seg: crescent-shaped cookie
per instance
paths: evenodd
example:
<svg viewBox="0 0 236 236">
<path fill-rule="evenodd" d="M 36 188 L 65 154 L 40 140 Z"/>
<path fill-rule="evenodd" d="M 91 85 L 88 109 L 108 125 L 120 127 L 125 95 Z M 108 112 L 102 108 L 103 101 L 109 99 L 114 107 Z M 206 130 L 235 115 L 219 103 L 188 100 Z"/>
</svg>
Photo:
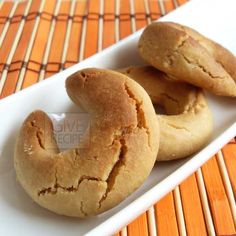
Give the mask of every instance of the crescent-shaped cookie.
<svg viewBox="0 0 236 236">
<path fill-rule="evenodd" d="M 217 95 L 236 97 L 236 60 L 235 56 L 222 46 L 203 36 L 193 29 L 175 23 L 167 22 L 157 22 L 149 25 L 142 34 L 139 41 L 139 52 L 144 59 L 153 66 L 169 75 L 173 78 L 178 80 L 187 82 L 207 90 Z"/>
<path fill-rule="evenodd" d="M 66 81 L 66 87 L 68 95 L 76 104 L 81 106 L 91 116 L 89 144 L 88 148 L 76 148 L 60 152 L 53 137 L 53 128 L 51 120 L 43 111 L 36 111 L 30 114 L 23 124 L 16 144 L 14 162 L 17 177 L 21 185 L 34 201 L 45 208 L 59 214 L 77 217 L 86 217 L 99 214 L 117 205 L 141 185 L 147 177 L 152 169 L 158 152 L 159 126 L 152 103 L 148 95 L 140 85 L 126 76 L 109 70 L 95 69 L 84 69 L 70 76 Z"/>
<path fill-rule="evenodd" d="M 138 82 L 147 92 L 151 98 L 153 103 L 154 104 L 163 106 L 167 114 L 165 115 L 158 115 L 160 126 L 160 145 L 157 157 L 157 161 L 173 160 L 189 156 L 201 149 L 209 140 L 211 136 L 213 125 L 212 115 L 207 104 L 202 90 L 194 86 L 185 83 L 172 81 L 166 74 L 150 66 L 137 66 L 118 70 Z"/>
</svg>

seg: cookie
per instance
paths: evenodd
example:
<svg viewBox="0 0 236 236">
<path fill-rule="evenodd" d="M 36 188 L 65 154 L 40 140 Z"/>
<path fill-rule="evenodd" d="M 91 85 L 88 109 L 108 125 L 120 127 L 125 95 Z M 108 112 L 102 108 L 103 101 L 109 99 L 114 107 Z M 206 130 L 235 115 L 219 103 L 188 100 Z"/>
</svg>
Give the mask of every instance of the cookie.
<svg viewBox="0 0 236 236">
<path fill-rule="evenodd" d="M 235 56 L 222 46 L 203 36 L 193 29 L 175 23 L 167 22 L 156 22 L 148 26 L 141 35 L 139 42 L 139 51 L 141 55 L 148 63 L 171 76 L 174 79 L 187 82 L 207 90 L 217 95 L 236 97 L 236 60 Z"/>
<path fill-rule="evenodd" d="M 186 83 L 173 81 L 164 73 L 150 66 L 137 66 L 118 70 L 138 82 L 148 93 L 152 100 L 153 104 L 162 106 L 166 112 L 166 115 L 157 115 L 160 123 L 160 145 L 157 157 L 157 161 L 163 161 L 183 158 L 191 155 L 201 149 L 209 140 L 212 134 L 213 124 L 212 115 L 204 96 L 202 89 L 196 87 Z"/>
<path fill-rule="evenodd" d="M 43 207 L 62 215 L 77 217 L 86 217 L 99 214 L 117 205 L 140 186 L 148 176 L 154 165 L 158 151 L 159 125 L 154 108 L 148 95 L 139 84 L 122 74 L 108 70 L 96 69 L 84 69 L 70 76 L 66 81 L 66 90 L 73 102 L 83 108 L 90 116 L 90 129 L 89 146 L 81 149 L 77 148 L 60 152 L 53 137 L 53 128 L 51 120 L 43 111 L 36 111 L 30 114 L 23 124 L 16 144 L 14 162 L 17 177 L 21 185 L 34 201 Z"/>
</svg>

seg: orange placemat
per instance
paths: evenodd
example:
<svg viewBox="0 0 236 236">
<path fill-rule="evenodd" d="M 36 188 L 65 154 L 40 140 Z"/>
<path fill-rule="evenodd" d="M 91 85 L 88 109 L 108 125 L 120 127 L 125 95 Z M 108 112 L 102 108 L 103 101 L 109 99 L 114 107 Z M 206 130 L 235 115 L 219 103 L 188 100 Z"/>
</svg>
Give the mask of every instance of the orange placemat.
<svg viewBox="0 0 236 236">
<path fill-rule="evenodd" d="M 59 1 L 55 0 L 29 0 L 25 1 L 0 1 L 0 97 L 3 98 L 48 77 L 53 74 L 76 63 L 125 37 L 178 7 L 186 2 L 186 0 L 94 0 L 87 1 L 83 0 Z M 236 235 L 236 206 L 235 202 L 236 192 L 236 144 L 234 139 L 213 157 L 200 169 L 153 206 L 149 210 L 120 231 L 116 235 L 162 235 L 166 236 L 181 235 Z"/>
</svg>

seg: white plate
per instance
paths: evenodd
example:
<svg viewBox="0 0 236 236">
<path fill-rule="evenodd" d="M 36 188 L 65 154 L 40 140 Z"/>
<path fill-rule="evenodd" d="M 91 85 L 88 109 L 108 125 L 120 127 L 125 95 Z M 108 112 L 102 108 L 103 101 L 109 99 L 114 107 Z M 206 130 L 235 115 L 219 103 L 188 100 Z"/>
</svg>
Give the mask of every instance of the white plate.
<svg viewBox="0 0 236 236">
<path fill-rule="evenodd" d="M 16 135 L 23 120 L 30 112 L 36 109 L 42 109 L 47 112 L 59 112 L 76 111 L 76 107 L 69 100 L 64 88 L 64 81 L 66 77 L 79 69 L 86 67 L 93 67 L 116 68 L 142 62 L 137 52 L 137 41 L 141 32 L 137 32 L 119 43 L 88 59 L 42 82 L 0 101 L 0 148 L 1 152 L 0 163 L 0 235 L 35 235 L 51 235 L 65 235 L 69 236 L 86 234 L 91 235 L 106 235 L 114 233 L 153 204 L 198 168 L 232 138 L 236 135 L 236 99 L 222 98 L 208 95 L 208 100 L 214 114 L 214 134 L 210 143 L 196 155 L 188 159 L 172 162 L 157 164 L 146 182 L 134 193 L 117 207 L 97 217 L 84 220 L 69 218 L 56 215 L 40 207 L 30 199 L 16 181 L 13 166 L 13 152 Z M 222 44 L 236 54 L 236 30 L 236 9 L 235 0 L 220 1 L 206 1 L 194 0 L 160 20 L 179 22 L 191 26 Z"/>
</svg>

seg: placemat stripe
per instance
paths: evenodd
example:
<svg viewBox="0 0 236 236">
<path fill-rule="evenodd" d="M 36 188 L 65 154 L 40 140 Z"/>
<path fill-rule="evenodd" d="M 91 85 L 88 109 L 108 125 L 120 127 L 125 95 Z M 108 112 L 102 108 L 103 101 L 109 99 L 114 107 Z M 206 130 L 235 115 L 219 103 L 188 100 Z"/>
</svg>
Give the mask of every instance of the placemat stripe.
<svg viewBox="0 0 236 236">
<path fill-rule="evenodd" d="M 130 0 L 130 10 L 131 24 L 131 31 L 133 34 L 136 30 L 135 14 L 134 4 L 133 0 Z"/>
<path fill-rule="evenodd" d="M 44 73 L 46 74 L 39 74 L 42 76 L 41 79 L 46 78 L 60 71 L 62 67 L 62 55 L 64 50 L 66 37 L 67 29 L 69 29 L 68 25 L 70 21 L 69 20 L 69 15 L 71 8 L 72 2 L 68 1 L 63 1 L 58 7 L 58 13 L 56 12 L 57 17 L 56 17 L 53 25 L 51 28 L 51 38 L 50 43 L 47 47 L 48 50 L 44 61 L 43 64 L 45 64 L 45 68 Z"/>
<path fill-rule="evenodd" d="M 175 204 L 173 196 L 173 192 L 171 192 L 164 197 L 154 205 L 155 211 L 156 220 L 157 234 L 159 236 L 178 236 L 179 234 L 178 228 L 177 217 L 175 210 Z"/>
<path fill-rule="evenodd" d="M 236 163 L 236 145 L 235 143 L 231 143 L 231 144 L 226 145 L 222 150 L 224 157 L 225 162 L 230 181 L 233 189 L 234 194 L 234 198 L 236 198 L 236 173 L 235 169 Z"/>
<path fill-rule="evenodd" d="M 2 44 L 5 37 L 10 24 L 12 18 L 15 12 L 19 2 L 17 0 L 13 5 L 13 2 L 4 2 L 4 3 L 1 10 L 1 16 L 3 16 L 3 20 L 5 17 L 5 21 L 4 28 L 3 26 L 1 30 L 0 43 L 0 47 L 2 47 Z M 8 15 L 9 12 L 9 17 Z"/>
<path fill-rule="evenodd" d="M 6 27 L 7 21 L 9 21 L 9 17 L 13 4 L 13 2 L 5 2 L 1 1 L 0 4 L 0 32 L 0 40 L 2 40 L 1 38 L 5 36 L 2 36 L 3 29 Z"/>
<path fill-rule="evenodd" d="M 163 0 L 159 2 L 163 2 L 165 11 L 165 14 L 167 14 L 176 8 L 175 7 L 173 0 L 169 0 L 165 1 L 167 0 Z"/>
<path fill-rule="evenodd" d="M 0 98 L 5 97 L 15 92 L 18 81 L 20 81 L 20 73 L 21 69 L 26 67 L 27 62 L 27 58 L 23 58 L 27 56 L 27 51 L 30 46 L 30 39 L 32 36 L 34 31 L 36 19 L 40 17 L 36 16 L 36 17 L 30 18 L 31 17 L 26 17 L 26 21 L 24 23 L 24 27 L 16 49 L 14 53 L 14 55 L 11 61 L 8 68 L 6 68 L 6 74 L 1 76 L 1 80 L 5 80 L 2 91 L 2 93 L 0 93 Z M 39 9 L 40 5 L 40 0 L 37 0 L 32 2 L 28 15 L 32 15 L 34 13 Z"/>
<path fill-rule="evenodd" d="M 82 30 L 81 37 L 81 41 L 79 55 L 79 61 L 82 61 L 84 57 L 85 44 L 87 25 L 87 18 L 84 18 L 83 21 Z M 88 1 L 86 4 L 85 12 L 86 11 L 85 13 L 87 14 L 88 12 Z"/>
<path fill-rule="evenodd" d="M 233 221 L 232 215 L 229 204 L 224 187 L 220 174 L 215 156 L 214 156 L 202 166 L 202 169 L 205 185 L 207 192 L 210 207 L 216 232 L 219 235 L 227 235 L 233 234 L 235 233 L 235 229 Z"/>
<path fill-rule="evenodd" d="M 20 69 L 18 81 L 16 85 L 16 92 L 20 90 L 22 87 L 23 81 L 26 73 L 26 69 L 28 68 L 30 61 L 31 52 L 34 45 L 35 38 L 36 36 L 40 21 L 40 17 L 42 12 L 44 8 L 45 2 L 47 0 L 41 0 L 43 1 L 38 0 L 40 1 L 34 1 L 34 5 L 36 3 L 40 3 L 38 13 L 33 20 L 31 25 L 33 28 L 32 32 L 29 31 L 31 35 L 29 40 L 28 47 L 26 44 L 25 47 L 27 47 L 27 48 L 24 59 L 23 58 L 22 68 Z"/>
<path fill-rule="evenodd" d="M 122 228 L 121 233 L 120 231 L 121 236 L 127 236 L 128 235 L 127 231 L 127 227 L 123 227 L 125 228 Z"/>
<path fill-rule="evenodd" d="M 115 0 L 115 42 L 118 42 L 120 38 L 119 28 L 120 22 L 120 18 L 118 18 L 120 11 L 120 0 Z"/>
<path fill-rule="evenodd" d="M 145 1 L 141 0 L 132 0 L 134 8 L 134 11 L 136 30 L 138 30 L 144 27 L 148 24 L 148 20 L 147 22 L 148 16 L 147 18 L 148 14 L 147 7 L 145 7 Z"/>
<path fill-rule="evenodd" d="M 99 21 L 100 6 L 99 8 L 100 1 L 98 0 L 94 0 L 92 1 L 88 1 L 88 8 L 87 27 L 85 41 L 84 58 L 86 58 L 94 54 L 98 51 L 98 36 L 99 26 L 98 19 Z"/>
<path fill-rule="evenodd" d="M 158 2 L 160 9 L 161 14 L 163 17 L 166 13 L 165 6 L 163 2 L 163 0 L 159 0 Z"/>
<path fill-rule="evenodd" d="M 155 220 L 155 211 L 153 205 L 152 207 L 148 209 L 147 213 L 148 223 L 148 227 L 149 235 L 152 236 L 157 236 L 157 232 Z"/>
<path fill-rule="evenodd" d="M 184 215 L 186 226 L 186 230 L 188 235 L 200 235 L 202 236 L 207 235 L 206 225 L 205 224 L 204 215 L 201 203 L 200 194 L 199 196 L 199 191 L 195 174 L 193 174 L 183 182 L 180 186 L 181 199 L 182 201 Z M 195 226 L 197 225 L 198 227 Z"/>
<path fill-rule="evenodd" d="M 147 217 L 146 213 L 144 213 L 131 223 L 129 224 L 127 228 L 128 230 L 128 235 L 143 236 L 148 236 L 148 230 Z"/>
<path fill-rule="evenodd" d="M 231 211 L 233 217 L 234 225 L 236 225 L 236 205 L 233 192 L 232 187 L 230 183 L 229 175 L 228 175 L 225 163 L 221 149 L 216 155 L 217 159 L 217 161 L 221 175 L 226 192 L 227 197 L 230 205 Z"/>
<path fill-rule="evenodd" d="M 84 27 L 83 26 L 83 15 L 85 14 L 86 6 L 87 5 L 86 1 L 76 1 L 76 3 L 74 15 L 72 21 L 72 25 L 70 35 L 69 43 L 67 51 L 65 66 L 65 68 L 67 68 L 72 65 L 76 63 L 80 60 L 82 60 L 82 56 L 81 58 L 79 55 L 80 50 L 82 52 L 80 49 L 81 39 L 82 37 L 84 42 L 84 32 L 82 35 L 82 28 L 86 28 Z M 84 23 L 86 20 L 85 18 Z"/>
<path fill-rule="evenodd" d="M 146 13 L 147 24 L 150 24 L 151 23 L 151 19 L 150 8 L 148 2 L 148 0 L 144 0 L 145 11 Z"/>
<path fill-rule="evenodd" d="M 175 209 L 176 213 L 178 226 L 179 232 L 179 233 L 181 236 L 185 236 L 187 235 L 186 232 L 185 221 L 184 217 L 182 204 L 179 188 L 179 186 L 177 186 L 174 190 L 173 192 L 175 205 Z"/>
<path fill-rule="evenodd" d="M 149 8 L 151 21 L 157 20 L 161 15 L 162 15 L 160 6 L 159 5 L 161 4 L 157 4 L 160 2 L 149 0 L 148 2 L 148 6 Z"/>
<path fill-rule="evenodd" d="M 99 16 L 99 20 L 98 24 L 99 22 L 98 29 L 99 27 L 98 40 L 98 50 L 96 51 L 100 52 L 103 48 L 103 27 L 104 15 L 105 17 L 104 12 L 104 0 L 100 0 L 100 7 L 99 12 L 100 18 Z"/>
<path fill-rule="evenodd" d="M 120 33 L 119 35 L 119 39 L 122 39 L 126 37 L 131 34 L 132 30 L 131 21 L 130 8 L 130 4 L 125 0 L 120 0 L 120 4 L 119 19 L 120 20 L 119 25 L 120 26 L 119 29 Z"/>
<path fill-rule="evenodd" d="M 173 2 L 174 7 L 177 8 L 178 7 L 178 3 L 177 0 L 172 0 Z"/>
<path fill-rule="evenodd" d="M 68 53 L 69 43 L 70 38 L 72 29 L 73 16 L 75 12 L 76 6 L 76 0 L 72 0 L 71 3 L 70 9 L 67 21 L 67 25 L 66 30 L 64 44 L 62 53 L 61 58 L 61 67 L 60 69 L 62 70 L 66 68 L 65 64 L 66 62 L 66 58 Z"/>
<path fill-rule="evenodd" d="M 207 192 L 205 186 L 204 180 L 203 179 L 203 175 L 201 169 L 202 168 L 199 168 L 196 173 L 197 181 L 200 195 L 201 201 L 202 206 L 204 215 L 205 221 L 207 228 L 208 235 L 212 235 L 213 236 L 215 235 L 215 231 L 213 221 L 210 210 L 210 208 L 207 196 Z M 195 225 L 195 227 L 198 227 L 198 225 Z"/>
<path fill-rule="evenodd" d="M 108 1 L 105 1 L 104 10 L 104 15 L 103 30 L 103 34 L 102 47 L 105 48 L 115 43 L 116 41 L 116 27 L 119 27 L 115 25 L 117 24 L 116 10 L 116 6 L 118 1 L 112 0 Z"/>
<path fill-rule="evenodd" d="M 37 82 L 38 82 L 39 78 L 40 71 L 44 68 L 44 65 L 42 65 L 44 58 L 46 58 L 44 53 L 48 44 L 49 31 L 50 33 L 52 26 L 50 19 L 52 19 L 53 14 L 55 15 L 57 9 L 56 6 L 56 0 L 49 0 L 51 1 L 46 1 L 44 7 L 40 20 L 37 32 L 35 38 L 31 53 L 27 64 L 27 68 L 25 72 L 23 83 L 21 88 L 25 88 Z"/>
<path fill-rule="evenodd" d="M 19 21 L 19 26 L 14 37 L 14 40 L 10 46 L 10 49 L 8 53 L 8 57 L 6 59 L 3 69 L 0 82 L 0 94 L 1 94 L 3 87 L 5 83 L 8 71 L 11 68 L 9 67 L 15 64 L 11 64 L 12 62 L 12 60 L 16 50 L 19 43 L 20 38 L 22 34 L 23 30 L 26 20 L 27 15 L 29 14 L 30 8 L 32 4 L 32 0 L 30 0 L 27 2 L 28 3 L 21 6 L 24 7 L 24 12 L 21 18 L 21 21 Z M 4 53 L 5 55 L 5 52 Z"/>
<path fill-rule="evenodd" d="M 12 11 L 10 12 L 13 13 L 14 11 L 14 14 L 10 14 L 11 20 L 6 23 L 7 27 L 4 27 L 4 29 L 1 35 L 0 40 L 0 73 L 2 73 L 4 69 L 5 65 L 6 62 L 12 46 L 15 40 L 15 37 L 17 33 L 20 23 L 18 19 L 20 16 L 20 20 L 22 18 L 21 15 L 23 15 L 25 10 L 26 4 L 26 2 L 20 2 L 18 5 L 18 2 L 16 2 L 13 7 Z M 2 89 L 3 83 L 0 88 L 1 91 Z M 10 23 L 11 21 L 11 25 Z M 9 26 L 8 24 L 9 22 Z M 5 30 L 6 28 L 6 32 Z"/>
<path fill-rule="evenodd" d="M 44 79 L 47 75 L 46 74 L 46 70 L 50 64 L 48 64 L 49 56 L 52 44 L 57 21 L 58 18 L 61 5 L 65 3 L 61 1 L 56 1 L 55 6 L 55 8 L 54 13 L 52 17 L 51 24 L 47 40 L 46 46 L 43 57 L 42 62 L 41 70 L 40 71 L 38 81 L 40 81 Z M 63 35 L 60 36 L 63 37 Z M 61 49 L 60 47 L 59 50 Z M 59 52 L 60 54 L 60 51 Z M 50 68 L 49 69 L 50 71 Z"/>
</svg>

